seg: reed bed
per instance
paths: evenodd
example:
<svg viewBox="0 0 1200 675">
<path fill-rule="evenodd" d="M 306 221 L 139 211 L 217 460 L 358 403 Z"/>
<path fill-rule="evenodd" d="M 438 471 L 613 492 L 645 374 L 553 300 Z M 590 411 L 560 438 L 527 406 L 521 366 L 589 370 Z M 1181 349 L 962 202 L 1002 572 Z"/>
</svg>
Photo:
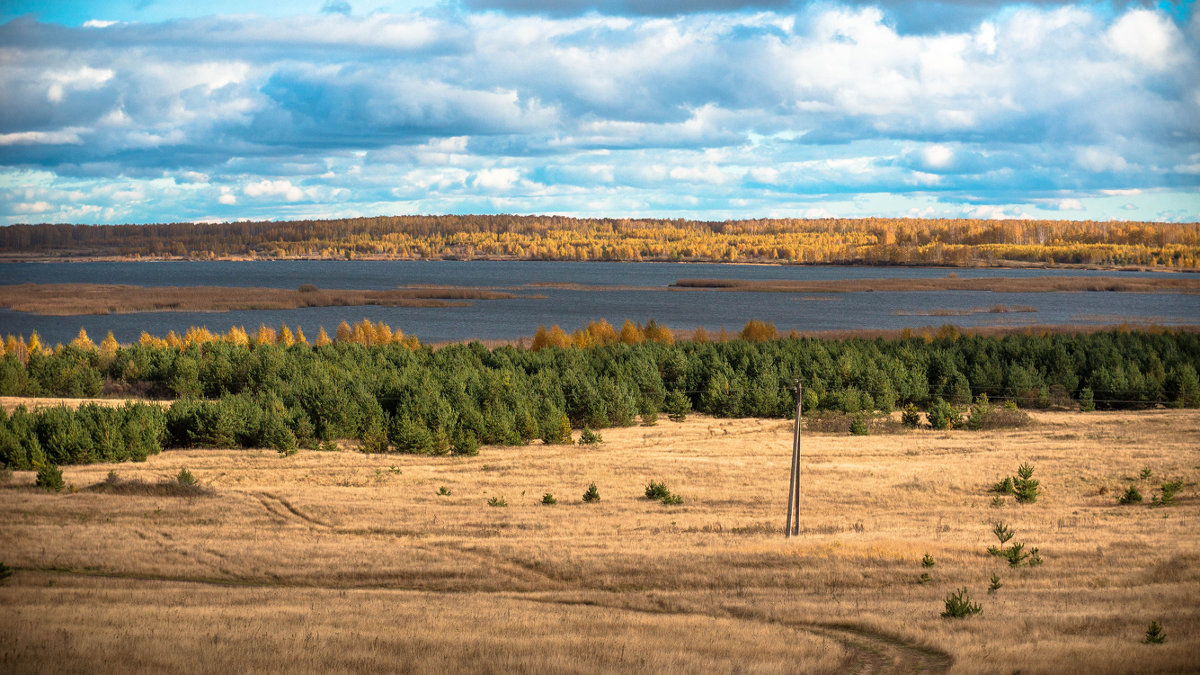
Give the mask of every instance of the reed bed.
<svg viewBox="0 0 1200 675">
<path fill-rule="evenodd" d="M 451 287 L 426 287 L 385 290 L 321 290 L 307 285 L 295 290 L 251 287 L 148 287 L 125 285 L 88 284 L 22 284 L 18 285 L 0 285 L 0 307 L 42 315 L 57 316 L 96 314 L 119 314 L 140 312 L 182 311 L 280 310 L 313 307 L 377 305 L 399 307 L 444 307 L 463 306 L 474 300 L 489 300 L 521 297 L 514 294 L 495 290 Z"/>
</svg>

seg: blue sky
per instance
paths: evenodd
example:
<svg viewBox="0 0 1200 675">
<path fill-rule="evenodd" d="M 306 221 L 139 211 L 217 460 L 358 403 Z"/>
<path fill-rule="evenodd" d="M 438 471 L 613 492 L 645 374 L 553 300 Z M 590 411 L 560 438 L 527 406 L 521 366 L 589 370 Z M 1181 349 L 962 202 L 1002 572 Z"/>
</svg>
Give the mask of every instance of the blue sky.
<svg viewBox="0 0 1200 675">
<path fill-rule="evenodd" d="M 260 2 L 252 0 L 39 2 L 10 0 L 0 10 L 0 222 L 125 223 L 452 213 L 521 213 L 702 218 L 902 216 L 1200 221 L 1200 21 L 1191 2 L 1150 4 L 1033 2 L 1009 4 L 984 0 L 789 1 L 785 0 L 503 0 Z"/>
</svg>

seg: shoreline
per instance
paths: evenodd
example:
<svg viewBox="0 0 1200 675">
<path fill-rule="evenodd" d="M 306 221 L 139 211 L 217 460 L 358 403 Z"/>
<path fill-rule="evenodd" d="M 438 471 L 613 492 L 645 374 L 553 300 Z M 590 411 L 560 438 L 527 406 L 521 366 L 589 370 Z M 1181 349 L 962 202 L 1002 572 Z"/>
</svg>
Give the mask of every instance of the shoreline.
<svg viewBox="0 0 1200 675">
<path fill-rule="evenodd" d="M 963 264 L 901 263 L 881 263 L 864 260 L 818 262 L 814 263 L 761 260 L 728 261 L 702 258 L 683 260 L 667 258 L 644 258 L 640 260 L 602 259 L 577 260 L 569 258 L 535 258 L 514 256 L 432 257 L 404 257 L 363 254 L 350 259 L 328 256 L 282 256 L 274 257 L 240 256 L 197 257 L 187 256 L 107 256 L 75 255 L 57 256 L 0 254 L 0 265 L 27 263 L 148 263 L 171 262 L 397 262 L 518 262 L 541 263 L 590 263 L 708 265 L 768 267 L 839 267 L 886 268 L 970 269 L 1029 269 L 1103 271 L 1119 273 L 1152 272 L 1191 274 L 1200 273 L 1200 267 L 1174 267 L 1139 265 L 1101 265 L 1086 263 L 1052 263 L 1005 260 L 991 262 L 973 261 Z"/>
</svg>

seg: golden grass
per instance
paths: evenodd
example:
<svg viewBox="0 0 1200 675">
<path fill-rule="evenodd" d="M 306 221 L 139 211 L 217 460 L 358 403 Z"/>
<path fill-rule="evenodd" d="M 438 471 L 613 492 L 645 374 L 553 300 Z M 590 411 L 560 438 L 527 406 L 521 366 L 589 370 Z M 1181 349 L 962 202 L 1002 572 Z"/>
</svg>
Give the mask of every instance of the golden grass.
<svg viewBox="0 0 1200 675">
<path fill-rule="evenodd" d="M 997 432 L 925 431 L 866 437 L 810 433 L 805 437 L 800 537 L 782 537 L 792 425 L 783 420 L 720 420 L 697 416 L 681 424 L 603 430 L 603 446 L 486 447 L 472 458 L 305 452 L 284 458 L 271 451 L 169 451 L 140 464 L 67 467 L 64 478 L 80 488 L 101 482 L 112 469 L 124 479 L 162 480 L 186 467 L 217 494 L 202 498 L 37 491 L 29 472 L 18 472 L 0 492 L 2 561 L 18 570 L 1 591 L 0 663 L 9 671 L 66 670 L 510 671 L 823 672 L 951 669 L 956 672 L 1177 672 L 1195 669 L 1200 648 L 1200 497 L 1200 412 L 1145 411 L 1133 413 L 1036 413 L 1034 427 Z M 987 487 L 1025 461 L 1033 463 L 1044 494 L 1035 504 L 994 507 Z M 994 520 L 1009 523 L 1020 542 L 1039 547 L 1044 566 L 1014 569 L 984 553 Z M 1117 506 L 1116 495 L 1134 480 L 1148 497 L 1158 482 L 1177 477 L 1186 484 L 1175 507 Z M 983 614 L 963 620 L 940 619 L 945 594 L 962 586 L 983 606 Z M 685 504 L 670 507 L 643 498 L 644 486 L 661 479 Z M 1153 647 L 1140 642 L 1151 619 L 1163 625 L 1168 642 Z M 936 558 L 932 584 L 916 584 L 925 552 Z M 585 505 L 580 498 L 589 482 L 597 483 L 602 501 Z M 985 593 L 992 571 L 1005 583 L 996 595 Z M 547 491 L 560 501 L 552 507 L 539 504 Z M 487 499 L 503 496 L 508 507 L 488 507 Z"/>
<path fill-rule="evenodd" d="M 515 298 L 514 294 L 484 289 L 464 288 L 419 287 L 388 290 L 356 290 L 286 289 L 243 287 L 150 287 L 98 284 L 28 284 L 0 285 L 0 307 L 42 315 L 56 316 L 164 311 L 198 311 L 273 310 L 313 307 L 377 305 L 403 307 L 447 307 L 464 305 L 464 301 Z"/>
<path fill-rule="evenodd" d="M 1180 277 L 1176 278 L 1152 277 L 1067 277 L 1057 276 L 1017 278 L 1003 277 L 960 278 L 950 276 L 942 278 L 910 279 L 889 278 L 824 281 L 710 279 L 678 279 L 670 288 L 680 290 L 713 290 L 724 291 L 814 293 L 883 291 L 985 291 L 1008 292 L 1125 292 L 1156 293 L 1169 292 L 1192 293 L 1200 292 L 1200 279 Z"/>
<path fill-rule="evenodd" d="M 28 397 L 0 396 L 0 406 L 6 413 L 10 413 L 20 406 L 24 406 L 30 412 L 41 409 L 62 406 L 73 408 L 86 404 L 94 404 L 109 407 L 120 407 L 126 404 L 129 399 L 105 398 L 69 399 L 46 397 Z M 166 400 L 160 400 L 138 399 L 144 402 L 167 406 L 171 405 L 174 401 Z"/>
</svg>

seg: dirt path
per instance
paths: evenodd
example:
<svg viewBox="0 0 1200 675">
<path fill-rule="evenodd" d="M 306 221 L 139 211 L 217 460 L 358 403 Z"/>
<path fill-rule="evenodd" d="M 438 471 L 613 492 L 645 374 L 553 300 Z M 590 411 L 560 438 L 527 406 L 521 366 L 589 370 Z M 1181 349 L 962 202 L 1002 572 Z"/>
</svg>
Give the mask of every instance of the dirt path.
<svg viewBox="0 0 1200 675">
<path fill-rule="evenodd" d="M 766 625 L 779 625 L 829 639 L 841 644 L 853 653 L 849 672 L 864 674 L 885 673 L 946 673 L 954 663 L 953 657 L 945 651 L 908 641 L 896 636 L 849 624 L 780 620 L 758 615 L 744 608 L 726 608 L 722 611 L 702 611 L 668 607 L 657 608 L 633 607 L 617 602 L 612 603 L 587 600 L 540 598 L 525 598 L 531 601 L 567 605 L 590 605 L 625 611 L 664 615 L 694 615 L 715 618 L 729 618 Z"/>
</svg>

